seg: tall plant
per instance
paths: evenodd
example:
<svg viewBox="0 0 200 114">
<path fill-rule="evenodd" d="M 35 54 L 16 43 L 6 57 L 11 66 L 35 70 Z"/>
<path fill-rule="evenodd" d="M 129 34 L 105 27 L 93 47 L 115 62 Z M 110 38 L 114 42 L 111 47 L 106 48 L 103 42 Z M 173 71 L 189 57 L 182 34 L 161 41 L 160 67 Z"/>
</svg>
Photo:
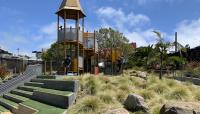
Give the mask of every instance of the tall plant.
<svg viewBox="0 0 200 114">
<path fill-rule="evenodd" d="M 160 57 L 160 73 L 159 78 L 162 79 L 163 71 L 163 65 L 164 57 L 167 56 L 167 52 L 170 46 L 171 46 L 170 42 L 165 42 L 163 37 L 162 37 L 161 33 L 157 31 L 153 31 L 153 34 L 154 32 L 157 36 L 157 43 L 155 45 L 155 50 Z"/>
</svg>

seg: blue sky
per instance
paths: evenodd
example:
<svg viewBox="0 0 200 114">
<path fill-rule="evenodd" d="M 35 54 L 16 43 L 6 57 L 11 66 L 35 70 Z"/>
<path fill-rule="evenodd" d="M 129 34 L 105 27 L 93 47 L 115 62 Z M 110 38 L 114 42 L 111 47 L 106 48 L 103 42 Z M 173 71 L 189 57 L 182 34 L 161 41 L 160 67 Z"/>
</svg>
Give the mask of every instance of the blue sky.
<svg viewBox="0 0 200 114">
<path fill-rule="evenodd" d="M 81 4 L 87 16 L 85 22 L 86 30 L 92 31 L 97 30 L 102 27 L 112 27 L 124 33 L 127 38 L 129 38 L 130 42 L 137 42 L 138 46 L 142 46 L 154 43 L 156 41 L 155 36 L 152 32 L 154 30 L 158 30 L 162 32 L 163 36 L 166 40 L 173 41 L 174 33 L 176 30 L 178 33 L 178 41 L 184 45 L 189 44 L 192 48 L 200 44 L 200 0 L 81 0 Z M 62 0 L 0 0 L 0 47 L 7 50 L 17 54 L 17 48 L 20 48 L 20 54 L 27 54 L 33 56 L 30 51 L 37 50 L 41 50 L 41 48 L 48 48 L 52 42 L 56 41 L 56 18 L 55 12 L 57 11 Z"/>
</svg>

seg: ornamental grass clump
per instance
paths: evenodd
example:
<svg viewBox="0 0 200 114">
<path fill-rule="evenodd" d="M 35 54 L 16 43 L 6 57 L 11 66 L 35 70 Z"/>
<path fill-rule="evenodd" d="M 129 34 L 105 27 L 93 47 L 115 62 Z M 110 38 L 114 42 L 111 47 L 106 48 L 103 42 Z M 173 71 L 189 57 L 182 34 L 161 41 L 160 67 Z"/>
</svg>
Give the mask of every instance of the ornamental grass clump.
<svg viewBox="0 0 200 114">
<path fill-rule="evenodd" d="M 199 90 L 195 92 L 194 93 L 194 99 L 198 101 L 200 101 L 200 90 Z"/>
<path fill-rule="evenodd" d="M 149 100 L 155 97 L 156 96 L 155 92 L 148 90 L 142 89 L 144 90 L 140 90 L 139 92 L 139 96 L 140 94 L 145 100 Z"/>
<path fill-rule="evenodd" d="M 148 89 L 153 91 L 157 93 L 158 94 L 162 94 L 166 93 L 170 90 L 168 86 L 165 84 L 161 82 L 156 84 L 151 85 Z"/>
<path fill-rule="evenodd" d="M 101 101 L 98 97 L 92 96 L 88 96 L 86 97 L 85 97 L 79 100 L 74 106 L 70 107 L 68 113 L 73 114 L 96 114 L 100 113 L 100 109 L 101 109 L 103 105 Z"/>
<path fill-rule="evenodd" d="M 115 97 L 119 102 L 123 104 L 126 99 L 126 98 L 128 95 L 129 94 L 124 91 L 120 90 L 118 90 L 115 95 Z"/>
<path fill-rule="evenodd" d="M 86 81 L 85 86 L 87 93 L 87 94 L 94 95 L 96 94 L 100 86 L 100 84 L 98 80 L 94 77 L 90 77 L 85 80 Z"/>
<path fill-rule="evenodd" d="M 114 96 L 112 95 L 108 92 L 100 92 L 102 93 L 98 93 L 97 95 L 105 104 L 109 104 L 114 103 Z"/>
<path fill-rule="evenodd" d="M 178 86 L 169 94 L 169 98 L 171 99 L 180 100 L 185 100 L 189 97 L 189 93 L 188 88 L 187 88 L 183 86 Z"/>
</svg>

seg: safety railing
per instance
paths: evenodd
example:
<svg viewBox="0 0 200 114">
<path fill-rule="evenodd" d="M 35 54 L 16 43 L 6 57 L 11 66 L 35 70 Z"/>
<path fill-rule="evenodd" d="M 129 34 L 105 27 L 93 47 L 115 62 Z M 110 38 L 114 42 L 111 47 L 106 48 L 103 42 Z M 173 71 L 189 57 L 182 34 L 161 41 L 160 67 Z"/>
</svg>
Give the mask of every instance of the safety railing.
<svg viewBox="0 0 200 114">
<path fill-rule="evenodd" d="M 83 43 L 83 35 L 82 31 L 79 31 L 78 35 L 77 33 L 77 29 L 73 28 L 66 28 L 66 30 L 64 33 L 64 29 L 58 31 L 58 42 L 69 41 L 77 41 L 77 37 L 80 37 L 78 38 L 80 43 Z"/>
</svg>

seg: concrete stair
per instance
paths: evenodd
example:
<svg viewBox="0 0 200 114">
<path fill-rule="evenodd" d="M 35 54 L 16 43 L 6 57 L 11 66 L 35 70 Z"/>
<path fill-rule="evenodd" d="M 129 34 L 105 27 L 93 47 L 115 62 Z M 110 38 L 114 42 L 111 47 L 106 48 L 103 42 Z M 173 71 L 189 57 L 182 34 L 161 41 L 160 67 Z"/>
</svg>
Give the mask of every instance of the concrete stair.
<svg viewBox="0 0 200 114">
<path fill-rule="evenodd" d="M 11 93 L 14 94 L 25 97 L 30 98 L 32 97 L 33 92 L 21 90 L 19 89 L 14 89 L 16 90 L 12 90 Z"/>
<path fill-rule="evenodd" d="M 0 105 L 1 105 L 6 108 L 10 110 L 17 109 L 18 105 L 18 104 L 10 100 L 4 98 L 0 98 Z"/>
<path fill-rule="evenodd" d="M 25 102 L 27 99 L 28 101 L 28 98 L 20 96 L 15 94 L 7 93 L 8 94 L 4 94 L 3 97 L 3 98 L 8 99 L 14 102 L 18 103 Z"/>
<path fill-rule="evenodd" d="M 45 84 L 41 83 L 33 82 L 29 82 L 24 84 L 26 86 L 28 86 L 41 87 Z"/>
</svg>

